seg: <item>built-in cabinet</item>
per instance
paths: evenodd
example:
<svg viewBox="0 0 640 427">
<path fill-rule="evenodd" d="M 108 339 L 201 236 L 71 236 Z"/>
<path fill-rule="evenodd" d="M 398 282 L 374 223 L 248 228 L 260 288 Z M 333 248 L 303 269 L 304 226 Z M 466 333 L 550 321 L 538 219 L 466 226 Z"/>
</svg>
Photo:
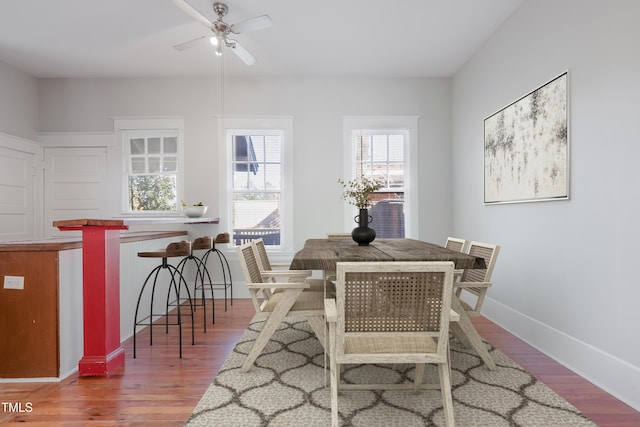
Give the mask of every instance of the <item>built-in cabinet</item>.
<svg viewBox="0 0 640 427">
<path fill-rule="evenodd" d="M 0 362 L 0 377 L 5 378 L 38 377 L 58 377 L 60 357 L 59 338 L 60 334 L 58 318 L 60 289 L 59 282 L 59 247 L 52 250 L 21 250 L 0 252 L 0 270 L 3 282 L 0 291 Z M 4 288 L 12 285 L 11 280 L 17 281 L 20 277 L 24 282 L 23 289 Z"/>
<path fill-rule="evenodd" d="M 83 355 L 83 286 L 82 245 L 79 237 L 73 237 L 15 242 L 0 242 L 0 382 L 15 379 L 38 378 L 64 378 L 77 370 L 79 361 Z M 137 252 L 152 250 L 164 247 L 171 242 L 187 238 L 187 231 L 165 231 L 161 232 L 123 232 L 120 239 L 120 336 L 123 341 L 131 336 L 135 305 L 138 294 L 146 276 L 153 266 L 145 259 L 137 258 Z M 15 280 L 23 280 L 22 289 L 14 289 Z"/>
</svg>

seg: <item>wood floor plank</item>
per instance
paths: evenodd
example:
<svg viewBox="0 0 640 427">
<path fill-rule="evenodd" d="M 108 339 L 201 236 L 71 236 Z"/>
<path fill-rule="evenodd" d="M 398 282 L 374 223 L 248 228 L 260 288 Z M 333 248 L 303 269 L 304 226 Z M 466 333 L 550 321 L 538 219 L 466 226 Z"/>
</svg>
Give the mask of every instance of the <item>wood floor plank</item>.
<svg viewBox="0 0 640 427">
<path fill-rule="evenodd" d="M 0 411 L 0 424 L 11 425 L 26 422 L 38 426 L 182 426 L 254 315 L 252 301 L 236 299 L 225 314 L 223 301 L 216 301 L 216 325 L 207 325 L 207 334 L 202 332 L 202 310 L 196 310 L 196 344 L 192 347 L 189 337 L 183 344 L 183 359 L 178 359 L 178 331 L 173 327 L 168 335 L 160 332 L 161 328 L 154 329 L 154 344 L 150 347 L 144 330 L 138 336 L 137 359 L 132 359 L 133 345 L 131 338 L 123 343 L 126 354 L 125 365 L 108 378 L 89 378 L 73 375 L 59 383 L 12 383 L 0 384 L 0 401 L 32 405 L 33 411 L 20 413 Z M 562 396 L 602 427 L 636 427 L 640 425 L 640 413 L 626 405 L 484 318 L 474 318 L 473 322 L 481 335 Z"/>
</svg>

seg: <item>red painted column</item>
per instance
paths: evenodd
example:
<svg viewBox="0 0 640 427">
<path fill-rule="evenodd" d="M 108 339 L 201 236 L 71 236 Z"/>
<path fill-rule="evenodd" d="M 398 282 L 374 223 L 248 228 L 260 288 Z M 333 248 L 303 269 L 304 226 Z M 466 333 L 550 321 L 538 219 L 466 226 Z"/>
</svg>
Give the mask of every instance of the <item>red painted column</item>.
<svg viewBox="0 0 640 427">
<path fill-rule="evenodd" d="M 119 290 L 120 264 L 120 230 L 127 229 L 127 226 L 112 226 L 86 225 L 78 227 L 60 227 L 61 230 L 82 230 L 83 280 L 84 354 L 79 363 L 79 376 L 106 376 L 112 373 L 124 363 L 125 354 L 120 342 L 120 294 Z"/>
</svg>

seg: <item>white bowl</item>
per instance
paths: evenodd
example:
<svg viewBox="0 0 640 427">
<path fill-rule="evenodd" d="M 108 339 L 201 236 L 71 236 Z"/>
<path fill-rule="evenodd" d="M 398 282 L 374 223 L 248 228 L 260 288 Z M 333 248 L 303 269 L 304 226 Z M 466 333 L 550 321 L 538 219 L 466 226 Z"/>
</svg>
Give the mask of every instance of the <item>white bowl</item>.
<svg viewBox="0 0 640 427">
<path fill-rule="evenodd" d="M 188 217 L 193 218 L 197 218 L 201 217 L 206 213 L 208 206 L 185 206 L 187 207 L 183 207 L 183 213 Z"/>
</svg>

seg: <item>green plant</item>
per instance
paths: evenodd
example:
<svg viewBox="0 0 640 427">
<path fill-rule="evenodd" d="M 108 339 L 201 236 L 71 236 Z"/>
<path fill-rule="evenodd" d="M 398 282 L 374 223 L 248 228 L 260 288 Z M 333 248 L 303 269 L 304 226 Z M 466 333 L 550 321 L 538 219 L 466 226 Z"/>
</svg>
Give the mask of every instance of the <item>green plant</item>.
<svg viewBox="0 0 640 427">
<path fill-rule="evenodd" d="M 338 182 L 343 188 L 343 193 L 341 197 L 343 200 L 347 200 L 351 204 L 361 209 L 366 209 L 371 205 L 370 194 L 375 192 L 382 187 L 382 183 L 378 180 L 364 176 L 362 176 L 345 182 L 339 178 Z"/>
<path fill-rule="evenodd" d="M 186 207 L 189 206 L 184 200 L 181 202 L 182 206 L 182 207 Z M 203 202 L 199 202 L 199 203 L 191 205 L 192 206 L 204 206 Z"/>
</svg>

